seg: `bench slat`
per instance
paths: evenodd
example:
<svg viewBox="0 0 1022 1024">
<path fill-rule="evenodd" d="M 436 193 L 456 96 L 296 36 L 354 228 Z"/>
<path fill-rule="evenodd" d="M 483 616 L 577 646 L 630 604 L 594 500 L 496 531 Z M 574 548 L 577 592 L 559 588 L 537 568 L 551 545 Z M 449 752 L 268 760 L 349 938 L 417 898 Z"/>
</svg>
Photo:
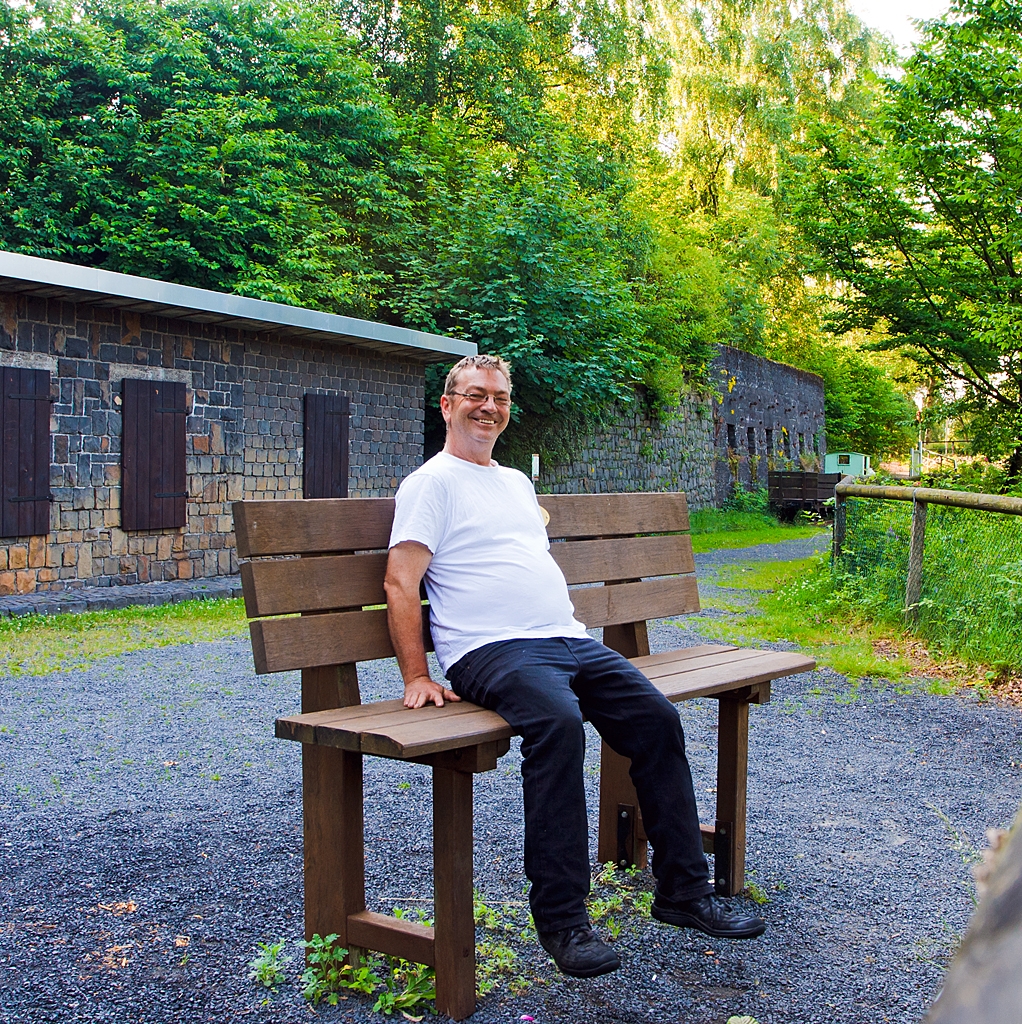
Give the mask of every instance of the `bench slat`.
<svg viewBox="0 0 1022 1024">
<path fill-rule="evenodd" d="M 295 501 L 241 501 L 232 503 L 239 557 L 248 558 L 296 554 L 319 554 L 387 548 L 394 509 L 394 498 L 338 498 Z M 687 505 L 684 493 L 635 493 L 594 495 L 543 495 L 538 498 L 551 517 L 547 535 L 556 539 L 684 532 L 689 529 Z"/>
<path fill-rule="evenodd" d="M 652 492 L 563 495 L 539 495 L 539 503 L 551 514 L 547 531 L 550 538 L 570 538 L 624 536 L 639 534 L 684 532 L 690 530 L 686 498 L 683 492 L 656 493 Z"/>
<path fill-rule="evenodd" d="M 693 574 L 612 586 L 581 588 L 569 592 L 578 620 L 591 628 L 683 614 L 700 610 L 696 579 Z"/>
<path fill-rule="evenodd" d="M 695 572 L 690 536 L 684 535 L 668 535 L 557 543 L 551 544 L 550 553 L 561 569 L 569 585 Z"/>
<path fill-rule="evenodd" d="M 401 760 L 508 738 L 513 734 L 509 725 L 498 715 L 467 702 L 449 703 L 442 708 L 430 707 L 412 710 L 403 708 L 400 699 L 375 704 L 280 718 L 276 724 L 276 735 L 280 738 L 337 747 Z M 794 652 L 750 651 L 714 645 L 700 645 L 697 657 L 685 657 L 686 650 L 677 651 L 676 671 L 651 680 L 672 701 L 709 697 L 767 683 L 774 679 L 815 668 L 815 660 Z M 665 666 L 661 654 L 633 661 L 639 667 L 655 659 L 654 669 Z M 751 655 L 741 660 L 730 656 L 737 653 Z"/>
<path fill-rule="evenodd" d="M 388 545 L 394 506 L 394 498 L 338 498 L 294 500 L 242 501 L 232 503 L 239 557 L 245 558 L 295 554 L 318 554 L 385 549 Z"/>
<path fill-rule="evenodd" d="M 771 652 L 746 648 L 717 651 L 710 651 L 702 655 L 677 662 L 664 662 L 654 665 L 635 664 L 653 682 L 683 673 L 721 666 L 736 666 L 736 671 L 741 671 L 737 666 L 745 662 Z M 635 663 L 641 659 L 636 659 Z"/>
<path fill-rule="evenodd" d="M 374 660 L 394 656 L 387 621 L 387 610 L 383 609 L 318 614 L 298 617 L 255 620 L 249 623 L 256 673 L 260 674 L 314 667 Z M 427 651 L 434 650 L 428 627 L 428 608 L 424 606 L 424 641 Z"/>
<path fill-rule="evenodd" d="M 650 680 L 673 702 L 699 697 L 714 696 L 732 689 L 761 684 L 786 676 L 812 670 L 816 664 L 813 659 L 791 652 L 775 652 L 765 651 L 760 653 L 762 657 L 745 660 L 739 663 L 713 665 L 690 673 L 683 672 Z"/>
<path fill-rule="evenodd" d="M 254 617 L 339 609 L 386 603 L 383 582 L 387 559 L 385 551 L 365 554 L 333 556 L 243 563 L 240 569 L 247 616 Z"/>
<path fill-rule="evenodd" d="M 362 554 L 297 558 L 282 560 L 246 562 L 240 567 L 247 615 L 253 617 L 355 608 L 386 603 L 383 583 L 387 559 L 385 551 Z M 552 544 L 551 552 L 570 585 L 633 577 L 660 576 L 695 571 L 690 538 L 684 535 L 672 535 Z"/>
</svg>

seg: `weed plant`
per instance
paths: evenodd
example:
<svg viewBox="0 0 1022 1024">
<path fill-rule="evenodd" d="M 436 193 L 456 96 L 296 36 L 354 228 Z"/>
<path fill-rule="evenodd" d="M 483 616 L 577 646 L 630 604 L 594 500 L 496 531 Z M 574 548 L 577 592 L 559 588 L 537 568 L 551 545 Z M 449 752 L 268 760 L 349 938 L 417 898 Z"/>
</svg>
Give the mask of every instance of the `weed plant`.
<svg viewBox="0 0 1022 1024">
<path fill-rule="evenodd" d="M 281 940 L 275 943 L 258 943 L 258 954 L 250 963 L 250 979 L 275 992 L 280 985 L 286 980 L 285 967 L 282 955 L 285 943 Z"/>
</svg>

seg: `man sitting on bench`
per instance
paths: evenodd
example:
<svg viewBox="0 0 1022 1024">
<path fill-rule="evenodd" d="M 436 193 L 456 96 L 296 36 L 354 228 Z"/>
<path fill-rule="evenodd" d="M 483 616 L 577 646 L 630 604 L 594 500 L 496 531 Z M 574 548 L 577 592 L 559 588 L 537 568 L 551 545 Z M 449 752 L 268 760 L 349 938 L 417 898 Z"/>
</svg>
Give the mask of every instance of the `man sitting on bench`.
<svg viewBox="0 0 1022 1024">
<path fill-rule="evenodd" d="M 390 631 L 404 682 L 404 705 L 410 708 L 465 699 L 497 712 L 522 738 L 526 874 L 531 883 L 530 904 L 539 939 L 563 973 L 587 978 L 617 969 L 618 955 L 592 931 L 584 902 L 590 891 L 589 834 L 583 778 L 585 715 L 613 750 L 629 760 L 646 832 L 653 847 L 652 869 L 657 885 L 651 913 L 656 920 L 727 938 L 752 938 L 765 931 L 763 919 L 732 915 L 713 899 L 681 724 L 675 707 L 625 658 L 589 637 L 583 624 L 576 620 L 564 577 L 553 559 L 536 495 L 526 475 L 492 461 L 493 445 L 510 420 L 510 367 L 499 357 L 480 355 L 463 358 L 448 375 L 440 407 L 448 428 L 445 449 L 404 480 L 398 490 L 385 583 Z M 435 650 L 451 689 L 431 680 L 423 642 L 420 584 L 425 578 Z"/>
</svg>

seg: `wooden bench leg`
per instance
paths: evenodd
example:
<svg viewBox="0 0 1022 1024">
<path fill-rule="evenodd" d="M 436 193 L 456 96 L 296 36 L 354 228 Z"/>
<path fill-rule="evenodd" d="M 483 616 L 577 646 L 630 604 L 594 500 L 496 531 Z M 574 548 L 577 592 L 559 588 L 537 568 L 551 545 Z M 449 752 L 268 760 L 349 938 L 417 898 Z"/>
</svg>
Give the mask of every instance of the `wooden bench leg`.
<svg viewBox="0 0 1022 1024">
<path fill-rule="evenodd" d="M 718 895 L 730 896 L 738 894 L 744 888 L 744 869 L 746 838 L 746 814 L 749 702 L 745 700 L 721 697 L 719 703 L 716 818 L 713 841 L 715 889 Z"/>
<path fill-rule="evenodd" d="M 305 744 L 303 750 L 304 856 L 305 868 L 305 936 L 337 934 L 341 945 L 349 948 L 352 961 L 357 961 L 361 951 L 350 948 L 347 937 L 348 916 L 365 911 L 362 755 L 333 748 Z"/>
<path fill-rule="evenodd" d="M 598 858 L 601 864 L 613 863 L 618 867 L 636 866 L 642 868 L 647 866 L 648 843 L 642 825 L 637 795 L 629 774 L 630 760 L 616 753 L 603 741 L 601 751 L 600 798 L 598 849 Z"/>
<path fill-rule="evenodd" d="M 349 945 L 347 933 L 348 916 L 365 911 L 363 795 L 363 774 L 362 755 L 329 747 L 303 744 L 304 877 L 305 887 L 305 938 L 337 934 L 341 945 L 349 949 L 349 962 L 357 965 L 362 951 Z M 302 711 L 309 712 L 360 703 L 356 665 L 347 664 L 302 670 Z"/>
<path fill-rule="evenodd" d="M 473 908 L 473 779 L 470 773 L 433 767 L 434 922 L 434 947 L 436 978 L 436 1009 L 456 1020 L 462 1020 L 474 1013 L 476 1002 L 475 963 L 475 932 Z"/>
</svg>

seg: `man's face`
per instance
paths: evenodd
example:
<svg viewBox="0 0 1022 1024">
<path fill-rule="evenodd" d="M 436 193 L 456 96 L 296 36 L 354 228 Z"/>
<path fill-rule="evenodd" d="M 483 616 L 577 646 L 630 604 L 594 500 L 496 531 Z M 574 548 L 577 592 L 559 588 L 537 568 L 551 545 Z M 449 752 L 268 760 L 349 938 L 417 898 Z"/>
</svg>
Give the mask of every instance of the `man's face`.
<svg viewBox="0 0 1022 1024">
<path fill-rule="evenodd" d="M 500 399 L 508 400 L 510 396 L 508 381 L 499 370 L 470 367 L 459 374 L 455 387 L 457 394 L 446 394 L 441 397 L 441 410 L 448 427 L 450 440 L 456 443 L 469 443 L 475 446 L 487 444 L 491 447 L 507 425 L 509 417 L 509 405 L 499 403 Z M 486 395 L 485 402 L 473 401 L 464 395 Z"/>
</svg>

